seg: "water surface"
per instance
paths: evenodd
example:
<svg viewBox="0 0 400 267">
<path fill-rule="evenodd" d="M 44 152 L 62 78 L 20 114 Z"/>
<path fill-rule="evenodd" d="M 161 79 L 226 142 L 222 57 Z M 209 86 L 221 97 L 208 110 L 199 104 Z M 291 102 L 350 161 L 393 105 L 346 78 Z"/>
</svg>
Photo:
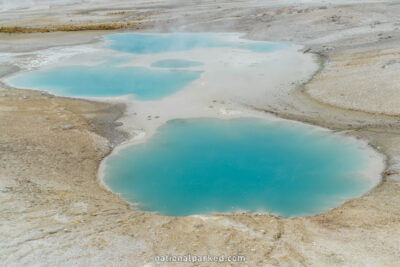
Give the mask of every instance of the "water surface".
<svg viewBox="0 0 400 267">
<path fill-rule="evenodd" d="M 9 78 L 7 82 L 16 87 L 32 89 L 48 90 L 55 94 L 64 96 L 95 97 L 107 97 L 127 95 L 132 95 L 138 100 L 144 101 L 161 99 L 179 91 L 189 86 L 191 82 L 197 80 L 206 69 L 199 71 L 192 71 L 186 68 L 203 65 L 203 62 L 179 59 L 155 60 L 153 62 L 134 65 L 138 56 L 144 57 L 148 54 L 177 53 L 197 48 L 208 49 L 220 47 L 238 48 L 256 52 L 268 52 L 280 49 L 286 49 L 286 45 L 273 43 L 245 41 L 233 38 L 231 34 L 189 33 L 157 34 L 146 34 L 122 33 L 108 35 L 104 37 L 107 41 L 101 51 L 90 60 L 90 56 L 79 58 L 77 64 L 62 65 L 61 63 L 55 66 L 21 73 Z M 149 67 L 164 68 L 164 70 Z M 102 62 L 98 63 L 99 57 Z M 145 59 L 140 62 L 147 62 Z"/>
<path fill-rule="evenodd" d="M 12 77 L 9 81 L 15 86 L 25 88 L 37 88 L 43 90 L 48 90 L 59 95 L 95 97 L 108 97 L 126 95 L 133 95 L 139 100 L 151 100 L 163 98 L 184 88 L 191 82 L 199 78 L 201 74 L 201 71 L 172 70 L 163 70 L 135 67 L 119 67 L 102 65 L 100 66 L 77 66 L 61 67 L 24 73 L 20 75 Z"/>
<path fill-rule="evenodd" d="M 145 34 L 123 33 L 104 36 L 109 42 L 109 47 L 118 51 L 140 54 L 172 52 L 192 50 L 199 48 L 217 48 L 224 47 L 244 49 L 256 52 L 269 52 L 288 48 L 289 46 L 285 44 L 235 39 L 232 38 L 233 34 L 215 33 L 180 33 L 158 34 Z"/>
<path fill-rule="evenodd" d="M 215 119 L 194 119 L 192 120 L 174 120 L 161 127 L 158 132 L 145 143 L 129 147 L 112 156 L 107 160 L 104 181 L 114 191 L 121 194 L 124 199 L 137 204 L 140 209 L 176 216 L 217 212 L 231 212 L 239 210 L 272 212 L 286 217 L 315 214 L 325 211 L 338 205 L 346 198 L 360 196 L 370 185 L 368 181 L 361 173 L 368 163 L 363 151 L 353 142 L 326 132 L 312 130 L 312 128 L 285 123 L 272 123 L 256 119 L 219 120 Z"/>
</svg>

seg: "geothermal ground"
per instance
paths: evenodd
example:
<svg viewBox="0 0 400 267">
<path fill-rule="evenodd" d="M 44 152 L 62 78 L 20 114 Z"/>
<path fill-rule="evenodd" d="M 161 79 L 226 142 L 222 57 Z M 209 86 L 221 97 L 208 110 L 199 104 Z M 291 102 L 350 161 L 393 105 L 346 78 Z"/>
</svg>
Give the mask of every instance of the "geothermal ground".
<svg viewBox="0 0 400 267">
<path fill-rule="evenodd" d="M 36 91 L 11 89 L 2 84 L 0 91 L 0 266 L 94 265 L 107 266 L 153 266 L 156 255 L 244 255 L 247 261 L 236 265 L 261 266 L 396 266 L 400 261 L 400 172 L 400 75 L 400 3 L 396 1 L 300 1 L 217 1 L 172 1 L 106 1 L 54 6 L 40 5 L 26 9 L 0 9 L 0 75 L 7 76 L 27 65 L 39 66 L 44 59 L 42 49 L 96 43 L 103 34 L 124 31 L 156 32 L 189 31 L 241 32 L 249 39 L 286 42 L 304 45 L 304 53 L 312 53 L 319 59 L 320 69 L 307 81 L 292 84 L 288 95 L 275 103 L 248 107 L 280 117 L 325 127 L 366 141 L 386 158 L 386 167 L 380 184 L 362 197 L 350 200 L 329 212 L 315 216 L 285 219 L 273 215 L 240 213 L 179 217 L 168 217 L 134 210 L 125 202 L 102 186 L 98 179 L 98 169 L 101 161 L 114 147 L 130 137 L 115 121 L 125 117 L 125 105 L 56 97 Z M 19 53 L 15 61 L 8 61 L 9 53 Z M 215 104 L 224 109 L 226 103 Z M 207 267 L 213 263 L 198 264 Z"/>
</svg>

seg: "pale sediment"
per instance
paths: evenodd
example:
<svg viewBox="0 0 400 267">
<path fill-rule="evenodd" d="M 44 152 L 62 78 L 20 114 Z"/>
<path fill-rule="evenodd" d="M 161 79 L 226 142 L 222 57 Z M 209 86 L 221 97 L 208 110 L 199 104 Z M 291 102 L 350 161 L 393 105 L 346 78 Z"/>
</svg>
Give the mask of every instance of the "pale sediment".
<svg viewBox="0 0 400 267">
<path fill-rule="evenodd" d="M 152 264 L 154 255 L 176 254 L 246 255 L 248 266 L 271 265 L 286 265 L 395 266 L 400 260 L 400 212 L 398 208 L 400 204 L 400 126 L 395 105 L 383 106 L 392 94 L 394 102 L 398 94 L 383 81 L 397 78 L 391 75 L 396 63 L 388 64 L 387 51 L 396 51 L 398 34 L 394 19 L 400 7 L 395 4 L 368 4 L 360 14 L 360 5 L 332 6 L 272 6 L 264 9 L 245 7 L 243 3 L 231 10 L 233 4 L 223 2 L 222 10 L 205 8 L 205 12 L 196 9 L 188 20 L 212 22 L 216 29 L 248 32 L 253 37 L 280 40 L 287 36 L 311 46 L 313 52 L 324 52 L 328 59 L 323 72 L 304 86 L 292 91 L 286 101 L 276 106 L 256 107 L 282 117 L 320 125 L 366 141 L 388 157 L 382 183 L 360 198 L 353 199 L 326 213 L 309 217 L 282 219 L 276 216 L 238 213 L 233 214 L 181 217 L 168 217 L 132 210 L 129 205 L 99 185 L 97 174 L 99 163 L 110 151 L 113 129 L 112 122 L 122 114 L 123 108 L 110 104 L 47 96 L 35 91 L 0 89 L 0 204 L 1 209 L 0 218 L 0 262 L 6 266 L 39 264 L 88 265 L 137 265 Z M 42 47 L 50 45 L 36 40 L 31 44 L 23 44 L 25 37 L 8 37 L 22 50 L 29 51 L 29 46 Z M 238 21 L 228 25 L 211 17 L 227 13 L 242 17 Z M 361 28 L 353 34 L 341 39 L 341 32 L 355 25 Z M 384 18 L 386 22 L 378 32 L 368 25 Z M 54 39 L 56 44 L 78 42 L 61 37 Z M 331 86 L 333 82 L 346 87 L 345 96 L 340 96 L 342 89 Z M 378 83 L 383 91 L 375 97 L 373 83 Z M 380 30 L 390 34 L 392 38 L 379 40 Z M 292 31 L 282 25 L 298 20 Z M 78 39 L 84 42 L 92 39 L 77 33 Z M 202 29 L 205 24 L 198 23 L 189 27 Z M 10 47 L 4 39 L 0 47 Z M 380 75 L 371 75 L 370 67 Z M 170 16 L 174 17 L 175 11 L 171 7 Z M 368 95 L 360 89 L 367 87 Z M 310 27 L 300 29 L 302 24 Z"/>
<path fill-rule="evenodd" d="M 382 113 L 392 115 L 400 115 L 400 96 L 398 92 L 400 81 L 400 77 L 398 74 L 400 70 L 400 48 L 390 42 L 383 44 L 377 44 L 373 48 L 367 47 L 355 48 L 341 52 L 340 51 L 332 54 L 329 61 L 329 67 L 307 87 L 307 92 L 314 98 L 322 102 L 347 109 L 359 110 L 372 113 Z M 357 87 L 352 85 L 357 83 Z"/>
</svg>

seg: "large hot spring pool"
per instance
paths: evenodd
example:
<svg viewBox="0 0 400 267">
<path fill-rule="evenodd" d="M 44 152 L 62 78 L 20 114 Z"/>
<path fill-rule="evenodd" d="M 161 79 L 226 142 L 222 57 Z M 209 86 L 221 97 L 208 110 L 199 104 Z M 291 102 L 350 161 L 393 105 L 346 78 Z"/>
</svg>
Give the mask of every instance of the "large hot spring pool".
<svg viewBox="0 0 400 267">
<path fill-rule="evenodd" d="M 246 211 L 269 212 L 288 217 L 320 213 L 338 205 L 348 198 L 358 196 L 370 187 L 370 182 L 363 173 L 369 163 L 368 155 L 356 142 L 327 132 L 287 122 L 270 122 L 259 119 L 236 119 L 230 120 L 208 119 L 194 119 L 190 120 L 173 120 L 164 125 L 145 143 L 126 148 L 110 157 L 106 162 L 104 181 L 115 192 L 142 210 L 158 212 L 167 215 L 179 216 L 204 213 Z"/>
</svg>

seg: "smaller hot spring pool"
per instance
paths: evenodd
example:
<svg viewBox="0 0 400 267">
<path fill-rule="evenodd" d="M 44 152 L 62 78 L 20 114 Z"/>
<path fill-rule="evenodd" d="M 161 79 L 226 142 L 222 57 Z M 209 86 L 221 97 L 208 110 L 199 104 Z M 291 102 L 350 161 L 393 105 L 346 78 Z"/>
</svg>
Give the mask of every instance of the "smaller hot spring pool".
<svg viewBox="0 0 400 267">
<path fill-rule="evenodd" d="M 110 97 L 134 94 L 136 99 L 144 101 L 162 98 L 167 96 L 186 87 L 189 83 L 199 78 L 202 72 L 200 71 L 174 70 L 164 70 L 136 67 L 119 67 L 102 65 L 100 66 L 72 66 L 60 67 L 43 70 L 28 72 L 10 79 L 11 84 L 17 87 L 28 88 L 36 88 L 42 90 L 48 90 L 59 95 L 85 97 Z"/>
<path fill-rule="evenodd" d="M 231 34 L 191 33 L 151 34 L 145 34 L 124 33 L 104 36 L 104 43 L 97 51 L 87 54 L 83 51 L 81 55 L 60 60 L 43 68 L 19 73 L 6 79 L 6 82 L 15 87 L 31 89 L 46 90 L 58 95 L 74 97 L 112 97 L 128 95 L 139 101 L 159 100 L 187 88 L 190 84 L 199 79 L 206 70 L 204 62 L 199 62 L 198 59 L 206 61 L 208 52 L 213 49 L 222 49 L 226 52 L 236 50 L 252 54 L 257 53 L 266 53 L 287 48 L 287 45 L 266 42 L 242 40 Z M 222 58 L 230 56 L 230 52 L 226 54 L 218 53 Z M 198 67 L 195 71 L 194 67 Z"/>
<path fill-rule="evenodd" d="M 337 206 L 348 198 L 359 196 L 372 186 L 372 182 L 363 173 L 370 163 L 369 152 L 361 144 L 351 139 L 337 136 L 331 133 L 306 126 L 285 122 L 270 122 L 258 119 L 239 119 L 229 120 L 207 119 L 193 119 L 191 120 L 173 120 L 168 122 L 159 129 L 156 134 L 144 143 L 128 147 L 109 157 L 105 162 L 104 181 L 110 188 L 139 209 L 174 216 L 220 212 L 234 212 L 239 210 L 269 212 L 286 217 L 317 214 Z"/>
</svg>

